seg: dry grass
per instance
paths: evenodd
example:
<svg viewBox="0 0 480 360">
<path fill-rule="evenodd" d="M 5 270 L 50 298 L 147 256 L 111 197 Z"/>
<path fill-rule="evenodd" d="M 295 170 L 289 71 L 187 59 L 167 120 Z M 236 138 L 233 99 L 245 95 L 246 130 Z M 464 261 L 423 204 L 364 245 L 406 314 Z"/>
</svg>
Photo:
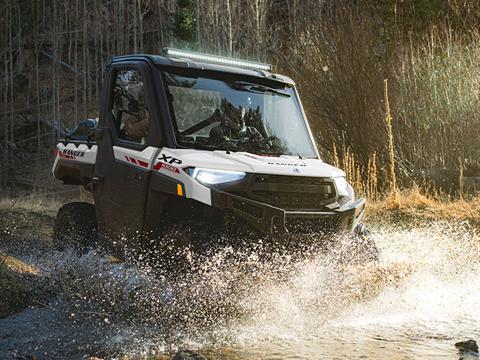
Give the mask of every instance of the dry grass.
<svg viewBox="0 0 480 360">
<path fill-rule="evenodd" d="M 22 209 L 26 209 L 34 211 L 49 212 L 56 212 L 61 205 L 61 201 L 59 199 L 46 197 L 41 194 L 37 194 L 33 195 L 21 196 L 17 198 L 5 197 L 0 197 L 0 209 L 11 209 L 15 208 Z"/>
<path fill-rule="evenodd" d="M 48 210 L 35 210 L 13 207 L 4 207 L 0 206 L 0 246 L 6 246 L 7 248 L 24 247 L 32 248 L 34 246 L 42 248 L 47 248 L 51 246 L 51 234 L 56 211 L 56 208 L 48 208 Z"/>
<path fill-rule="evenodd" d="M 467 221 L 476 226 L 480 226 L 480 197 L 476 197 L 469 199 L 452 199 L 446 195 L 438 194 L 424 194 L 417 185 L 412 188 L 407 190 L 398 191 L 396 199 L 390 195 L 378 200 L 369 201 L 367 205 L 368 220 L 375 221 L 382 219 L 386 221 L 393 221 L 400 220 L 409 224 L 408 219 L 413 219 L 417 221 L 430 220 L 440 220 Z"/>
<path fill-rule="evenodd" d="M 37 269 L 15 257 L 0 252 L 0 265 L 2 266 L 0 269 L 6 268 L 21 274 L 38 275 L 38 269 Z"/>
<path fill-rule="evenodd" d="M 29 305 L 33 300 L 28 280 L 37 275 L 38 270 L 16 258 L 12 256 L 9 256 L 0 252 L 0 318 L 8 315 Z"/>
<path fill-rule="evenodd" d="M 386 78 L 384 81 L 384 94 L 385 114 L 386 128 L 387 126 L 389 157 L 389 167 L 390 197 L 392 201 L 398 201 L 399 199 L 397 187 L 395 168 L 395 151 L 393 135 L 392 122 L 393 119 L 391 114 L 390 107 L 388 92 L 388 81 Z"/>
<path fill-rule="evenodd" d="M 477 30 L 466 33 L 457 32 L 448 26 L 440 26 L 432 29 L 430 33 L 420 41 L 414 42 L 404 52 L 394 78 L 398 86 L 397 104 L 395 109 L 401 135 L 396 137 L 396 143 L 402 151 L 403 159 L 411 163 L 413 170 L 443 168 L 456 169 L 460 157 L 466 166 L 477 166 L 480 152 L 477 145 L 479 120 L 476 110 L 480 103 L 480 93 L 479 89 L 480 71 L 478 60 L 480 53 L 480 35 Z"/>
</svg>

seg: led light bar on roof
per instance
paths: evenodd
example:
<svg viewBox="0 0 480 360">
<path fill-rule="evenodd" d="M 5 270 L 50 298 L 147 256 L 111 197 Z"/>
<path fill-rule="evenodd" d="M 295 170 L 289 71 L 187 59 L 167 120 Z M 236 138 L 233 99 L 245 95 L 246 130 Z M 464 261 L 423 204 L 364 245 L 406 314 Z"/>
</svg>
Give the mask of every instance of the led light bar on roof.
<svg viewBox="0 0 480 360">
<path fill-rule="evenodd" d="M 163 55 L 171 57 L 181 58 L 185 58 L 190 59 L 196 61 L 222 65 L 238 67 L 257 70 L 272 71 L 272 65 L 263 63 L 256 62 L 225 57 L 194 52 L 192 51 L 183 50 L 168 48 L 163 48 Z"/>
</svg>

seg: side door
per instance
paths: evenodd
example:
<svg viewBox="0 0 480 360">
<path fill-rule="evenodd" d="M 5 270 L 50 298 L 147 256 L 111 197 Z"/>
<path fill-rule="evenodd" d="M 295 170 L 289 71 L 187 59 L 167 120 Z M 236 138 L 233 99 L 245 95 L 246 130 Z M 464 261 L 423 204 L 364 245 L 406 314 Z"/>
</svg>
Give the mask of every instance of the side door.
<svg viewBox="0 0 480 360">
<path fill-rule="evenodd" d="M 155 89 L 146 63 L 140 61 L 135 63 L 112 65 L 104 91 L 100 128 L 102 136 L 97 140 L 98 150 L 95 174 L 97 181 L 94 193 L 100 232 L 120 246 L 129 241 L 142 232 L 144 223 L 146 199 L 153 163 L 158 155 L 158 145 L 160 141 L 160 130 L 158 116 L 153 99 Z"/>
</svg>

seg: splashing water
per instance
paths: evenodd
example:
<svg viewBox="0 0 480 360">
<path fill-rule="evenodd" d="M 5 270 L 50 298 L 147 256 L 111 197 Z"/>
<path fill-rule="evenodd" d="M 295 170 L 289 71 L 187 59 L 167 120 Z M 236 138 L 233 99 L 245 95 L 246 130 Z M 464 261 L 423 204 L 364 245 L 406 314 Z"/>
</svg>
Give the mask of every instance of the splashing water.
<svg viewBox="0 0 480 360">
<path fill-rule="evenodd" d="M 474 229 L 465 224 L 437 223 L 414 229 L 383 227 L 376 229 L 373 234 L 382 254 L 381 262 L 356 265 L 339 264 L 321 254 L 313 253 L 300 261 L 284 254 L 270 255 L 267 262 L 261 248 L 244 252 L 227 248 L 195 265 L 193 269 L 172 282 L 145 266 L 112 263 L 95 252 L 80 256 L 64 253 L 35 259 L 37 265 L 50 273 L 56 293 L 60 294 L 56 304 L 65 314 L 65 323 L 78 325 L 77 338 L 87 349 L 105 354 L 122 354 L 133 355 L 164 352 L 170 348 L 187 347 L 227 359 L 274 358 L 445 358 L 452 358 L 456 353 L 453 342 L 470 338 L 480 339 L 480 322 L 477 316 L 480 311 L 480 238 Z M 95 338 L 105 338 L 104 342 L 95 341 L 95 347 L 85 325 L 96 328 Z"/>
</svg>

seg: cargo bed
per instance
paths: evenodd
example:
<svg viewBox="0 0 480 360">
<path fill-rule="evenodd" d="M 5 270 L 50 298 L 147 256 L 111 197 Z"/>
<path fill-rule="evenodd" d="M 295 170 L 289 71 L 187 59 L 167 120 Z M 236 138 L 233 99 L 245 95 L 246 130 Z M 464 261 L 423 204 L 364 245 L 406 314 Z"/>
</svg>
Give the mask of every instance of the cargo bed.
<svg viewBox="0 0 480 360">
<path fill-rule="evenodd" d="M 55 178 L 64 182 L 64 184 L 77 185 L 82 185 L 86 186 L 90 183 L 93 176 L 97 153 L 97 146 L 95 140 L 95 130 L 97 123 L 97 119 L 89 119 L 82 122 L 62 140 L 57 145 L 54 165 L 52 171 Z"/>
</svg>

